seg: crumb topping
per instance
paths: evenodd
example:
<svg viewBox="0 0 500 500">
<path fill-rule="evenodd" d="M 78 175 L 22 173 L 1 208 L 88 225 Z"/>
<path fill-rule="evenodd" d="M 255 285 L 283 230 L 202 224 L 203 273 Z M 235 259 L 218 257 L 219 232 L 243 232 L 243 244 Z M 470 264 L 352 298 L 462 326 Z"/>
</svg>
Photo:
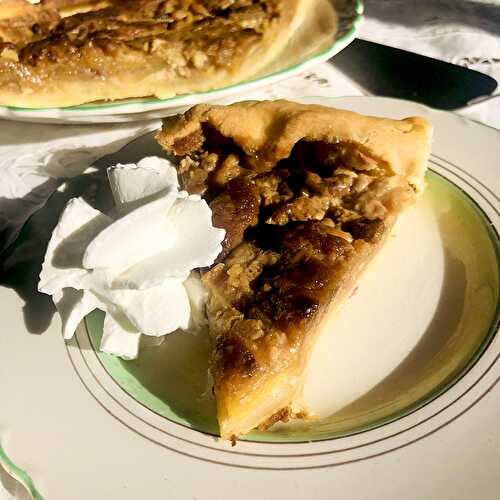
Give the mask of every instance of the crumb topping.
<svg viewBox="0 0 500 500">
<path fill-rule="evenodd" d="M 343 280 L 345 264 L 363 244 L 376 244 L 384 234 L 386 219 L 395 207 L 411 198 L 413 191 L 366 153 L 347 143 L 330 144 L 301 141 L 294 146 L 289 157 L 276 162 L 265 162 L 245 152 L 231 140 L 205 124 L 200 129 L 175 142 L 172 150 L 181 157 L 179 171 L 183 185 L 189 192 L 201 194 L 212 207 L 214 225 L 226 229 L 226 236 L 218 263 L 205 273 L 203 279 L 209 290 L 208 313 L 212 331 L 217 333 L 214 363 L 216 372 L 224 373 L 224 384 L 230 384 L 231 379 L 252 378 L 258 372 L 281 369 L 291 363 L 304 338 L 303 332 L 320 318 L 321 312 L 334 297 Z"/>
</svg>

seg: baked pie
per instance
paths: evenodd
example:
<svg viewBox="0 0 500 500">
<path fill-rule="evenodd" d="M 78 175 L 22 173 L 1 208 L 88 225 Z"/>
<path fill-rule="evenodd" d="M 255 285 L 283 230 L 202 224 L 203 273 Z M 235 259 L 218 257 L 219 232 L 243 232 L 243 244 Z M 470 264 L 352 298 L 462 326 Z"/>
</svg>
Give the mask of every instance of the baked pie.
<svg viewBox="0 0 500 500">
<path fill-rule="evenodd" d="M 0 104 L 30 107 L 67 106 L 95 101 L 147 96 L 165 97 L 223 86 L 243 80 L 257 73 L 284 47 L 302 20 L 310 0 L 38 0 L 1 0 L 0 5 Z"/>
<path fill-rule="evenodd" d="M 415 200 L 423 188 L 432 127 L 425 119 L 416 117 L 398 120 L 370 117 L 343 110 L 283 101 L 239 103 L 227 106 L 198 105 L 181 116 L 166 118 L 157 139 L 167 152 L 178 159 L 178 169 L 183 186 L 188 192 L 199 194 L 211 204 L 214 225 L 226 229 L 223 250 L 215 264 L 204 272 L 203 281 L 209 293 L 207 311 L 213 344 L 211 364 L 221 437 L 232 440 L 256 427 L 265 428 L 280 420 L 304 416 L 293 406 L 300 395 L 311 350 L 327 318 L 331 317 L 350 294 L 360 275 L 382 246 L 400 213 Z"/>
</svg>

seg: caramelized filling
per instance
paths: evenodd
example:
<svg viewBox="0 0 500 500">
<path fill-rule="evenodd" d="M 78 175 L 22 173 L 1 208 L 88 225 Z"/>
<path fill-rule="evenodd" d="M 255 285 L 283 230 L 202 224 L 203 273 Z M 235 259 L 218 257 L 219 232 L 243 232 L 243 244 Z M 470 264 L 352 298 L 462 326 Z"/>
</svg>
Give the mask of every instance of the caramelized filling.
<svg viewBox="0 0 500 500">
<path fill-rule="evenodd" d="M 201 129 L 175 143 L 172 149 L 180 158 L 179 170 L 183 187 L 192 193 L 200 194 L 211 204 L 214 225 L 226 229 L 223 251 L 215 265 L 204 274 L 203 280 L 209 291 L 208 313 L 212 331 L 217 333 L 213 373 L 223 373 L 224 390 L 231 390 L 231 383 L 242 378 L 252 379 L 256 372 L 279 371 L 294 361 L 294 354 L 305 340 L 304 335 L 325 311 L 346 278 L 345 265 L 364 246 L 378 243 L 390 225 L 388 221 L 393 210 L 412 198 L 413 192 L 409 186 L 355 144 L 343 143 L 331 144 L 301 141 L 294 146 L 289 157 L 273 164 L 244 153 L 236 144 L 204 124 Z"/>
</svg>

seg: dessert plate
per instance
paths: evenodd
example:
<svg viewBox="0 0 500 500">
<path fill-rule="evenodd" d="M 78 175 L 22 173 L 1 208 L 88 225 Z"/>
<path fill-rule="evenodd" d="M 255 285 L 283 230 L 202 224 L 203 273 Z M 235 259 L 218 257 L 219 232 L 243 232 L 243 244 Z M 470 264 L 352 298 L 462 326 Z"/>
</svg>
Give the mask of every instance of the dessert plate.
<svg viewBox="0 0 500 500">
<path fill-rule="evenodd" d="M 317 414 L 316 420 L 276 426 L 266 432 L 254 432 L 234 447 L 217 439 L 212 402 L 207 382 L 206 344 L 202 336 L 172 333 L 161 345 L 145 344 L 138 361 L 123 361 L 96 351 L 103 317 L 97 312 L 88 316 L 69 345 L 63 343 L 58 317 L 48 318 L 40 306 L 38 316 L 32 312 L 41 299 L 28 294 L 30 267 L 25 267 L 0 288 L 1 317 L 0 382 L 3 406 L 0 421 L 0 463 L 43 498 L 183 498 L 316 498 L 469 498 L 480 488 L 482 498 L 495 498 L 500 486 L 495 460 L 500 450 L 499 410 L 500 406 L 500 340 L 497 334 L 499 315 L 499 274 L 500 178 L 495 167 L 500 150 L 499 132 L 457 116 L 395 99 L 361 97 L 332 99 L 312 98 L 305 100 L 376 115 L 398 118 L 417 114 L 429 118 L 436 128 L 427 189 L 420 202 L 403 216 L 389 242 L 363 278 L 331 330 L 318 341 L 306 384 L 305 401 Z M 138 139 L 119 152 L 98 162 L 100 166 L 134 162 L 145 155 L 160 153 L 150 135 Z M 466 463 L 468 472 L 457 480 L 457 471 Z M 20 244 L 30 234 L 27 226 Z M 32 266 L 35 276 L 40 264 Z"/>
<path fill-rule="evenodd" d="M 189 106 L 206 101 L 224 100 L 236 94 L 240 94 L 277 82 L 295 75 L 318 63 L 329 59 L 349 44 L 355 37 L 362 20 L 363 5 L 361 0 L 315 0 L 315 7 L 311 7 L 306 20 L 283 50 L 251 80 L 221 88 L 163 99 L 153 98 L 128 99 L 114 102 L 92 103 L 73 107 L 40 109 L 0 106 L 0 118 L 36 122 L 79 123 L 103 123 L 124 122 L 157 118 L 177 113 Z M 338 16 L 337 22 L 332 12 L 332 4 Z"/>
</svg>

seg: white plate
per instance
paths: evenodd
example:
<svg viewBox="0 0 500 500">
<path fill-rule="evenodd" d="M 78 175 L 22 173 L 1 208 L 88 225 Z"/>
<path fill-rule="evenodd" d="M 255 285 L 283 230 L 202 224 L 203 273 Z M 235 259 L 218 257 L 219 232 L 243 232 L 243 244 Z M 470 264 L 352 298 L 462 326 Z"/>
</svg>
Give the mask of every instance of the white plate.
<svg viewBox="0 0 500 500">
<path fill-rule="evenodd" d="M 271 85 L 300 73 L 315 64 L 329 59 L 348 45 L 355 37 L 362 20 L 363 5 L 361 0 L 317 0 L 316 8 L 311 8 L 308 19 L 277 57 L 272 61 L 251 80 L 221 88 L 163 99 L 149 98 L 122 100 L 114 102 L 94 103 L 63 108 L 49 108 L 41 109 L 0 106 L 0 118 L 23 121 L 46 123 L 115 123 L 151 119 L 177 113 L 189 106 L 208 101 L 218 101 L 223 102 L 232 96 L 254 90 L 260 87 Z M 333 19 L 325 18 L 322 13 L 331 11 L 329 1 L 335 6 L 338 17 L 338 25 L 336 33 Z"/>
<path fill-rule="evenodd" d="M 295 499 L 366 498 L 443 499 L 497 498 L 499 488 L 500 418 L 500 340 L 497 334 L 499 280 L 498 245 L 500 175 L 496 167 L 500 153 L 499 132 L 457 116 L 395 99 L 361 97 L 332 99 L 318 98 L 309 101 L 395 118 L 418 114 L 428 117 L 436 127 L 427 195 L 400 220 L 393 237 L 362 281 L 358 291 L 347 304 L 331 333 L 319 339 L 306 389 L 308 401 L 328 418 L 305 429 L 285 426 L 232 447 L 197 429 L 201 425 L 178 406 L 189 386 L 184 377 L 189 358 L 175 355 L 175 346 L 182 346 L 182 340 L 168 339 L 158 352 L 165 356 L 163 367 L 152 354 L 150 368 L 162 371 L 145 378 L 146 371 L 131 370 L 128 381 L 116 375 L 102 356 L 96 355 L 84 324 L 74 341 L 64 346 L 57 317 L 51 318 L 45 300 L 29 292 L 40 264 L 11 259 L 13 270 L 1 280 L 10 284 L 1 288 L 0 385 L 3 405 L 0 420 L 0 441 L 5 453 L 0 459 L 15 474 L 48 499 L 135 498 L 210 499 L 291 498 Z M 151 142 L 146 137 L 100 163 L 131 161 L 151 151 Z M 36 217 L 20 236 L 19 249 L 33 245 L 29 237 L 36 228 Z M 165 413 L 143 395 L 147 391 L 168 406 Z M 61 200 L 52 200 L 48 207 L 61 207 Z"/>
</svg>

